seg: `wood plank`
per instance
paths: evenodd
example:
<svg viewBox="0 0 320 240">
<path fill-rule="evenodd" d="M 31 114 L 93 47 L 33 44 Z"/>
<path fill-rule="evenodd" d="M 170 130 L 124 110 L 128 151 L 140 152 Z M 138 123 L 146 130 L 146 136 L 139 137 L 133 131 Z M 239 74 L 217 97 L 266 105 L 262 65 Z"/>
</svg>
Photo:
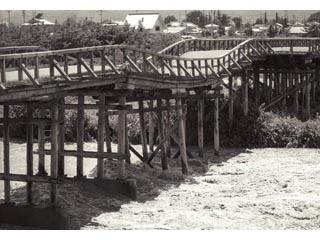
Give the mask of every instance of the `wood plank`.
<svg viewBox="0 0 320 240">
<path fill-rule="evenodd" d="M 163 117 L 162 111 L 158 109 L 157 111 L 158 123 L 158 128 L 159 140 L 160 142 L 164 142 L 165 140 L 164 126 Z M 166 151 L 165 144 L 162 144 L 161 149 L 161 160 L 162 170 L 166 170 L 168 169 L 168 165 Z M 162 105 L 162 101 L 163 100 L 159 99 L 157 101 L 157 107 L 159 107 L 159 109 Z"/>
<path fill-rule="evenodd" d="M 62 69 L 62 68 L 58 62 L 54 59 L 52 60 L 53 64 L 53 65 L 58 71 L 66 81 L 72 81 L 71 77 L 69 76 L 67 72 L 66 73 L 64 69 Z"/>
<path fill-rule="evenodd" d="M 130 66 L 132 66 L 134 70 L 140 73 L 142 73 L 142 71 L 134 61 L 127 55 L 125 55 L 125 59 L 129 62 Z"/>
<path fill-rule="evenodd" d="M 77 150 L 79 153 L 79 155 L 77 157 L 77 177 L 83 177 L 83 161 L 84 141 L 84 122 L 85 118 L 83 104 L 84 106 L 84 97 L 83 95 L 79 95 L 78 97 L 78 101 L 77 120 Z"/>
<path fill-rule="evenodd" d="M 93 78 L 97 78 L 98 76 L 94 71 L 87 63 L 83 58 L 80 58 L 80 62 L 83 67 L 84 65 L 84 67 L 87 71 Z"/>
<path fill-rule="evenodd" d="M 126 127 L 127 129 L 126 120 L 126 111 L 120 111 L 118 118 L 118 131 L 117 129 L 118 137 L 118 154 L 125 155 L 126 153 Z M 122 179 L 125 177 L 125 163 L 124 159 L 119 159 L 120 165 L 119 174 L 119 178 Z M 123 96 L 122 95 L 119 99 L 119 104 L 121 105 L 125 105 L 126 101 L 126 98 Z"/>
<path fill-rule="evenodd" d="M 216 155 L 219 155 L 220 148 L 219 131 L 219 98 L 216 98 L 214 101 L 214 134 L 214 150 Z"/>
<path fill-rule="evenodd" d="M 59 130 L 58 118 L 59 110 L 58 103 L 54 102 L 52 105 L 51 113 L 53 122 L 51 126 L 51 174 L 50 174 L 52 178 L 57 178 L 58 176 L 58 166 L 59 146 L 58 142 Z M 55 184 L 51 184 L 51 201 L 55 206 L 57 199 L 57 185 Z"/>
<path fill-rule="evenodd" d="M 58 180 L 49 176 L 40 176 L 36 175 L 34 176 L 30 176 L 23 174 L 12 174 L 0 173 L 0 180 L 3 180 L 7 182 L 11 181 L 28 182 L 37 182 L 50 183 L 54 184 L 58 183 Z"/>
<path fill-rule="evenodd" d="M 105 61 L 110 67 L 114 72 L 115 73 L 118 75 L 120 74 L 120 72 L 117 68 L 112 62 L 105 54 L 103 58 Z"/>
<path fill-rule="evenodd" d="M 199 157 L 203 157 L 204 138 L 203 129 L 203 122 L 204 104 L 204 99 L 200 99 L 197 104 L 198 106 L 197 112 L 198 118 L 197 117 L 198 123 L 197 127 L 198 137 L 198 153 Z"/>
<path fill-rule="evenodd" d="M 148 158 L 147 140 L 146 129 L 145 123 L 144 112 L 142 111 L 144 108 L 143 100 L 138 102 L 139 106 L 139 118 L 141 133 L 141 139 L 142 149 L 143 157 L 143 161 L 146 162 Z"/>
<path fill-rule="evenodd" d="M 65 117 L 65 111 L 64 104 L 65 106 L 65 101 L 64 97 L 62 97 L 58 100 L 59 102 L 59 117 L 58 115 L 59 121 L 59 148 L 58 167 L 58 176 L 65 176 L 65 165 L 64 160 L 65 162 L 64 156 L 60 153 L 64 151 L 65 135 L 65 121 L 64 123 Z"/>
<path fill-rule="evenodd" d="M 178 108 L 177 111 L 177 113 L 179 117 L 179 125 L 178 129 L 179 135 L 179 146 L 181 158 L 182 168 L 182 173 L 184 174 L 188 174 L 188 159 L 186 151 L 186 144 L 185 127 L 185 123 L 182 116 L 183 116 L 183 114 L 182 109 Z M 182 104 L 181 98 L 177 98 L 176 101 L 177 108 L 178 106 L 179 108 Z"/>
<path fill-rule="evenodd" d="M 45 154 L 43 153 L 45 146 L 45 124 L 39 124 L 38 127 L 38 147 L 39 151 L 38 158 L 38 171 L 37 175 L 44 176 L 42 175 L 47 175 L 47 174 L 45 170 Z M 40 118 L 44 118 L 45 116 L 45 110 L 42 108 L 40 108 L 39 111 L 39 116 Z"/>
<path fill-rule="evenodd" d="M 33 174 L 33 125 L 31 124 L 27 124 L 26 127 L 27 144 L 26 149 L 26 159 L 27 173 L 26 171 L 27 176 L 32 176 Z M 27 200 L 28 204 L 32 204 L 32 182 L 28 182 L 27 185 Z M 31 121 L 33 117 L 32 115 L 33 111 L 32 107 L 29 105 L 27 105 L 27 119 Z"/>
<path fill-rule="evenodd" d="M 22 70 L 27 76 L 31 82 L 32 82 L 33 86 L 38 87 L 40 86 L 40 82 L 39 84 L 38 80 L 34 79 L 31 74 L 30 72 L 26 67 L 24 63 L 22 63 L 21 62 L 20 67 Z"/>
<path fill-rule="evenodd" d="M 150 152 L 153 152 L 154 148 L 154 136 L 155 124 L 153 115 L 153 111 L 150 111 L 149 114 L 149 131 L 148 131 L 149 133 L 148 137 L 149 143 L 149 148 Z M 149 109 L 152 109 L 153 107 L 153 105 L 154 103 L 152 99 L 149 103 Z"/>
<path fill-rule="evenodd" d="M 9 116 L 9 105 L 5 105 L 7 104 L 3 105 L 3 115 L 5 122 L 4 120 L 3 133 L 3 148 L 4 174 L 10 174 L 10 143 L 8 118 Z M 5 203 L 9 203 L 11 198 L 10 193 L 11 189 L 11 185 L 9 179 L 7 180 L 4 179 L 4 185 Z"/>
<path fill-rule="evenodd" d="M 103 178 L 104 176 L 104 158 L 100 156 L 104 151 L 105 128 L 106 126 L 105 122 L 106 118 L 105 103 L 105 96 L 104 94 L 100 94 L 99 98 L 99 102 L 98 121 L 97 143 L 97 149 L 99 156 L 97 160 L 97 178 Z"/>
</svg>

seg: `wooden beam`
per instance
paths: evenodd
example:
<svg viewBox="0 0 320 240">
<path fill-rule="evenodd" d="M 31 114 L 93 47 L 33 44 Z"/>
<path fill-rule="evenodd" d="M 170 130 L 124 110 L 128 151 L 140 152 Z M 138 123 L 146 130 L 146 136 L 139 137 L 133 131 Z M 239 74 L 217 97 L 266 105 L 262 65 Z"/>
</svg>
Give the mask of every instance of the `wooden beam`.
<svg viewBox="0 0 320 240">
<path fill-rule="evenodd" d="M 126 120 L 126 113 L 125 111 L 121 111 L 119 114 L 118 119 L 118 132 L 117 130 L 118 136 L 118 154 L 125 155 L 126 153 L 126 127 L 127 129 Z M 124 159 L 119 159 L 120 165 L 119 174 L 119 178 L 122 179 L 125 177 L 125 163 Z M 119 99 L 119 104 L 121 105 L 125 105 L 126 101 L 126 98 L 123 96 L 122 95 Z"/>
<path fill-rule="evenodd" d="M 145 61 L 151 68 L 155 73 L 160 74 L 161 74 L 157 67 L 148 59 L 145 59 Z"/>
<path fill-rule="evenodd" d="M 66 81 L 72 81 L 72 80 L 68 74 L 59 64 L 55 59 L 52 60 L 53 64 L 53 65 L 58 71 Z"/>
<path fill-rule="evenodd" d="M 32 176 L 33 174 L 33 125 L 29 123 L 26 127 L 27 144 L 26 149 L 26 159 L 27 173 L 26 171 L 27 176 Z M 32 204 L 32 182 L 28 182 L 27 185 L 27 200 L 28 204 Z M 32 114 L 33 114 L 33 110 L 31 106 L 29 105 L 27 105 L 27 119 L 31 121 L 33 117 Z"/>
<path fill-rule="evenodd" d="M 103 57 L 103 58 L 105 61 L 118 76 L 120 73 L 120 72 L 117 68 L 112 62 L 105 54 Z"/>
<path fill-rule="evenodd" d="M 39 84 L 38 80 L 34 79 L 29 71 L 26 67 L 24 63 L 21 63 L 19 67 L 22 69 L 22 70 L 27 76 L 31 82 L 32 82 L 33 86 L 38 87 L 40 86 L 40 82 Z"/>
<path fill-rule="evenodd" d="M 51 177 L 53 178 L 57 178 L 58 176 L 58 166 L 59 146 L 58 142 L 59 130 L 58 118 L 59 110 L 58 103 L 54 102 L 52 105 L 51 113 L 53 122 L 52 121 L 51 130 Z M 51 184 L 51 200 L 52 204 L 56 204 L 57 198 L 57 185 L 55 184 Z"/>
<path fill-rule="evenodd" d="M 38 147 L 39 151 L 38 158 L 38 171 L 37 175 L 41 176 L 46 175 L 47 175 L 47 172 L 45 170 L 45 155 L 43 152 L 43 151 L 45 147 L 45 124 L 39 124 L 38 127 Z M 45 110 L 42 108 L 40 108 L 39 111 L 39 116 L 40 118 L 44 118 L 45 116 Z"/>
<path fill-rule="evenodd" d="M 83 95 L 79 95 L 78 97 L 78 101 L 77 120 L 77 150 L 79 153 L 79 155 L 77 157 L 77 177 L 82 178 L 83 176 L 83 161 L 84 141 L 84 131 L 85 123 L 84 125 L 85 118 L 83 104 L 84 106 L 84 97 Z"/>
<path fill-rule="evenodd" d="M 99 107 L 98 116 L 98 123 L 97 142 L 97 149 L 99 156 L 97 160 L 97 178 L 103 178 L 104 176 L 104 158 L 100 156 L 104 152 L 104 148 L 105 128 L 105 122 L 106 118 L 105 109 L 105 96 L 104 94 L 100 94 L 99 99 L 99 104 L 98 102 Z"/>
<path fill-rule="evenodd" d="M 148 133 L 149 147 L 150 152 L 153 152 L 154 148 L 154 134 L 155 126 L 153 114 L 153 111 L 150 111 L 149 114 L 149 129 Z M 152 99 L 149 103 L 149 108 L 153 108 L 154 101 Z"/>
<path fill-rule="evenodd" d="M 173 71 L 173 70 L 169 64 L 164 60 L 162 58 L 162 63 L 169 71 L 171 75 L 176 76 L 178 75 Z"/>
<path fill-rule="evenodd" d="M 228 80 L 228 85 L 229 97 L 228 101 L 229 105 L 228 112 L 228 116 L 229 124 L 231 125 L 233 121 L 233 114 L 234 102 L 233 104 L 234 100 L 233 85 L 233 77 L 229 77 Z"/>
<path fill-rule="evenodd" d="M 181 98 L 177 98 L 176 100 L 176 104 L 178 108 L 177 112 L 179 119 L 179 142 L 180 143 L 179 146 L 181 158 L 182 168 L 182 173 L 184 174 L 188 174 L 188 162 L 186 150 L 186 144 L 185 127 L 185 123 L 182 116 L 183 116 L 183 113 L 181 108 L 182 104 Z"/>
<path fill-rule="evenodd" d="M 200 99 L 197 104 L 198 106 L 198 110 L 197 112 L 198 116 L 197 121 L 198 119 L 198 129 L 197 127 L 198 133 L 198 151 L 199 157 L 203 157 L 204 138 L 203 131 L 203 122 L 204 104 L 204 99 Z"/>
<path fill-rule="evenodd" d="M 89 73 L 93 78 L 97 78 L 98 76 L 94 71 L 87 63 L 83 58 L 80 58 L 81 65 L 84 66 L 84 67 Z"/>
<path fill-rule="evenodd" d="M 203 79 L 206 79 L 206 77 L 194 62 L 193 60 L 191 63 L 192 64 L 192 68 L 196 70 Z"/>
<path fill-rule="evenodd" d="M 142 162 L 146 162 L 144 157 L 131 145 L 129 143 L 129 150 L 137 156 Z"/>
<path fill-rule="evenodd" d="M 165 141 L 164 124 L 163 119 L 163 115 L 161 110 L 157 110 L 158 122 L 158 128 L 159 140 L 160 142 L 164 142 Z M 166 170 L 168 169 L 168 165 L 165 144 L 162 144 L 161 149 L 161 160 L 162 170 Z M 157 101 L 157 106 L 159 109 L 162 105 L 162 101 L 163 100 L 159 99 Z"/>
<path fill-rule="evenodd" d="M 171 123 L 170 110 L 170 99 L 166 99 L 166 108 L 167 106 L 166 115 L 166 122 L 167 124 L 165 129 L 167 131 L 165 132 L 166 134 L 167 135 L 170 128 Z M 167 140 L 167 147 L 166 145 L 167 157 L 170 158 L 171 156 L 171 140 L 170 136 Z"/>
<path fill-rule="evenodd" d="M 142 73 L 142 71 L 134 61 L 127 55 L 125 55 L 125 58 L 129 63 L 135 70 L 136 71 L 140 73 Z"/>
<path fill-rule="evenodd" d="M 65 117 L 65 111 L 64 104 L 65 106 L 65 101 L 64 97 L 62 97 L 58 100 L 59 102 L 59 117 L 58 115 L 59 121 L 59 148 L 58 167 L 58 176 L 64 176 L 65 178 L 65 165 L 64 161 L 65 161 L 64 157 L 61 153 L 63 150 L 64 152 L 65 134 L 65 121 L 64 123 Z"/>
<path fill-rule="evenodd" d="M 248 116 L 248 81 L 246 77 L 246 73 L 244 70 L 241 75 L 241 84 L 243 92 L 243 110 L 244 116 Z"/>
<path fill-rule="evenodd" d="M 141 133 L 141 139 L 142 149 L 143 157 L 143 161 L 146 162 L 148 158 L 147 140 L 146 130 L 144 114 L 144 112 L 142 111 L 144 107 L 143 101 L 140 101 L 138 102 L 139 106 L 139 118 Z"/>
<path fill-rule="evenodd" d="M 219 99 L 218 96 L 215 100 L 214 98 L 214 150 L 216 155 L 219 155 L 220 148 L 219 131 Z"/>
<path fill-rule="evenodd" d="M 54 184 L 54 185 L 58 183 L 58 180 L 53 178 L 49 176 L 37 176 L 39 175 L 34 176 L 30 176 L 23 174 L 12 174 L 0 173 L 0 180 L 4 180 L 6 182 L 12 181 L 27 182 L 38 182 L 49 183 Z"/>
<path fill-rule="evenodd" d="M 4 169 L 4 174 L 10 174 L 10 148 L 9 129 L 8 119 L 9 115 L 9 105 L 5 105 L 7 104 L 3 105 L 3 115 L 4 119 L 3 134 L 3 157 L 4 165 L 3 163 Z M 9 180 L 5 180 L 4 182 L 4 186 L 5 202 L 6 203 L 8 204 L 10 201 L 10 197 L 11 185 Z"/>
</svg>

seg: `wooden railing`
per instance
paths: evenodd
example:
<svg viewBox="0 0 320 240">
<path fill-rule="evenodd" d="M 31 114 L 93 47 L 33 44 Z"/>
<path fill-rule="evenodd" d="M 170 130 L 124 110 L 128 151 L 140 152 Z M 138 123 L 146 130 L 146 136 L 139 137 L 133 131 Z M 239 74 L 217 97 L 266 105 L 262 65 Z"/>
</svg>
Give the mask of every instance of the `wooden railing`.
<svg viewBox="0 0 320 240">
<path fill-rule="evenodd" d="M 319 53 L 320 47 L 320 39 L 316 38 L 273 38 L 271 39 L 189 39 L 180 41 L 171 45 L 157 53 L 124 45 L 111 45 L 48 51 L 7 54 L 0 55 L 0 60 L 1 82 L 0 86 L 3 90 L 12 85 L 22 83 L 32 85 L 38 87 L 45 83 L 58 81 L 75 82 L 83 80 L 105 79 L 106 76 L 129 74 L 162 77 L 166 78 L 171 77 L 178 79 L 201 79 L 205 81 L 212 79 L 221 79 L 221 77 L 232 75 L 234 70 L 238 70 L 242 69 L 244 63 L 251 63 L 252 56 L 261 56 L 269 54 L 274 54 L 274 48 L 289 48 L 290 51 L 294 51 L 296 47 L 305 47 L 308 54 Z M 193 58 L 183 57 L 182 54 L 192 51 L 209 51 L 211 50 L 225 50 L 225 53 L 215 57 L 201 57 Z"/>
</svg>

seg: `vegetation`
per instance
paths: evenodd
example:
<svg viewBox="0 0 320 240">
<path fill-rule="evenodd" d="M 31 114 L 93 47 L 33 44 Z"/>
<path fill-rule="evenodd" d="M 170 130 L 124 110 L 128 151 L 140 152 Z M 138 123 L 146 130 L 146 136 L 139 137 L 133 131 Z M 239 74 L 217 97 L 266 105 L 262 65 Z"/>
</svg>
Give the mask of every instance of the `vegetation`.
<svg viewBox="0 0 320 240">
<path fill-rule="evenodd" d="M 164 23 L 167 24 L 174 21 L 177 21 L 176 17 L 172 15 L 167 16 L 164 20 Z"/>
</svg>

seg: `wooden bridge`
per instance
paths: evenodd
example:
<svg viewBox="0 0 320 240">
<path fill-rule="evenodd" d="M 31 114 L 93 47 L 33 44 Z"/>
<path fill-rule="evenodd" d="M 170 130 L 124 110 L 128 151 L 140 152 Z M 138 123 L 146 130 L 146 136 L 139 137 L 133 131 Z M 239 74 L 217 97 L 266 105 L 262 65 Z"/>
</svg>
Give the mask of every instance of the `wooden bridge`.
<svg viewBox="0 0 320 240">
<path fill-rule="evenodd" d="M 236 98 L 240 99 L 244 115 L 249 113 L 249 93 L 253 96 L 256 105 L 264 104 L 265 108 L 281 107 L 285 108 L 292 104 L 297 113 L 302 109 L 309 117 L 311 105 L 319 102 L 319 72 L 320 38 L 272 38 L 270 39 L 190 39 L 177 42 L 157 53 L 124 45 L 111 45 L 49 51 L 37 51 L 37 47 L 18 48 L 16 54 L 14 48 L 0 48 L 0 102 L 3 106 L 3 116 L 0 121 L 3 126 L 3 146 L 4 172 L 0 174 L 0 179 L 5 181 L 5 202 L 10 203 L 10 181 L 27 181 L 27 203 L 32 203 L 32 186 L 34 182 L 45 182 L 51 185 L 51 201 L 55 205 L 58 182 L 68 179 L 64 172 L 64 156 L 73 156 L 77 158 L 77 179 L 88 180 L 83 174 L 83 158 L 97 158 L 97 179 L 104 179 L 104 161 L 110 158 L 119 159 L 119 179 L 126 179 L 125 165 L 130 163 L 130 152 L 136 155 L 145 163 L 152 167 L 152 161 L 157 154 L 161 153 L 162 170 L 168 169 L 171 141 L 177 142 L 179 151 L 174 155 L 180 157 L 183 174 L 188 174 L 188 158 L 191 154 L 186 147 L 185 130 L 185 118 L 187 102 L 198 101 L 198 135 L 199 155 L 203 157 L 203 120 L 205 100 L 213 100 L 214 122 L 214 147 L 217 154 L 219 150 L 219 98 L 223 89 L 228 97 L 229 121 L 233 121 L 233 104 Z M 27 131 L 27 174 L 10 174 L 10 150 L 9 125 L 25 124 Z M 98 112 L 97 152 L 84 151 L 84 111 L 95 108 Z M 64 150 L 64 113 L 69 110 L 77 110 L 77 151 Z M 128 140 L 126 115 L 139 113 L 141 131 L 142 153 L 138 152 Z M 118 115 L 118 152 L 111 152 L 109 115 Z M 25 105 L 27 113 L 25 118 L 9 118 L 9 108 L 15 105 Z M 46 126 L 51 126 L 51 149 L 45 149 L 44 131 Z M 39 158 L 38 174 L 33 172 L 33 154 L 38 154 Z M 38 150 L 33 149 L 34 126 L 38 132 Z M 148 135 L 144 117 L 146 112 L 151 112 Z M 45 167 L 45 155 L 51 155 L 49 175 Z M 64 98 L 75 95 L 78 99 L 77 103 L 66 103 Z M 156 147 L 154 141 L 154 130 L 157 121 L 159 141 Z M 170 124 L 170 111 L 176 112 L 174 124 Z M 89 96 L 97 100 L 94 104 L 86 102 Z M 138 101 L 138 108 L 131 104 Z"/>
</svg>

